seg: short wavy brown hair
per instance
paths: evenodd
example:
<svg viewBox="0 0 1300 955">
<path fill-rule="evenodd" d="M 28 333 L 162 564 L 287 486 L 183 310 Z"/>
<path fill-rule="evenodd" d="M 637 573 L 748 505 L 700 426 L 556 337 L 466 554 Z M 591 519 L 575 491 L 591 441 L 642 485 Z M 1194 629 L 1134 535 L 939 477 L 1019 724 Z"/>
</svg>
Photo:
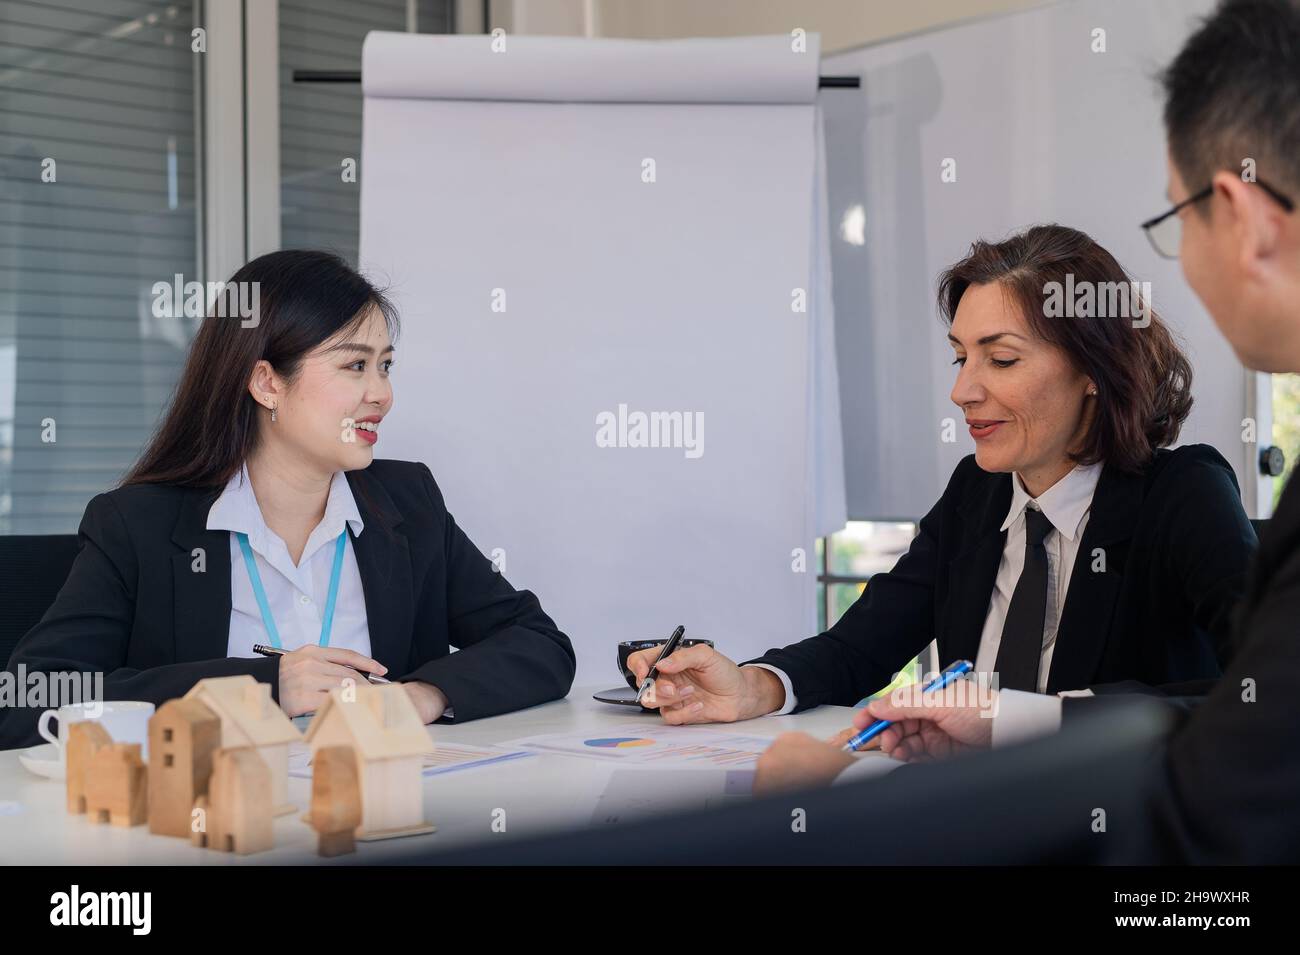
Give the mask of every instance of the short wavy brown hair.
<svg viewBox="0 0 1300 955">
<path fill-rule="evenodd" d="M 1128 290 L 1132 280 L 1110 253 L 1084 232 L 1057 224 L 1037 225 L 1000 242 L 975 241 L 966 257 L 941 274 L 938 285 L 938 304 L 945 322 L 951 325 L 964 292 L 971 286 L 999 283 L 1020 307 L 1034 335 L 1063 350 L 1074 367 L 1096 383 L 1096 413 L 1078 451 L 1070 456 L 1079 464 L 1107 463 L 1134 474 L 1150 463 L 1156 449 L 1174 443 L 1192 406 L 1192 367 L 1167 326 L 1152 310 L 1146 327 L 1136 327 L 1129 315 L 1151 307 L 1139 294 L 1127 314 L 1102 317 L 1048 317 L 1049 282 L 1057 288 L 1123 283 Z"/>
</svg>

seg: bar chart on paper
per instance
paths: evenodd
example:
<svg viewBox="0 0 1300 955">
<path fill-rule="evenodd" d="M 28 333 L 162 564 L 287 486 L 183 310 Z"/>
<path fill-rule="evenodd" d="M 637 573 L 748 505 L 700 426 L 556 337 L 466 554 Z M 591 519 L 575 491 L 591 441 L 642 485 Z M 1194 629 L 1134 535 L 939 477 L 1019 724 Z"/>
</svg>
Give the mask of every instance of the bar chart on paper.
<svg viewBox="0 0 1300 955">
<path fill-rule="evenodd" d="M 643 723 L 630 723 L 615 726 L 601 735 L 553 734 L 521 738 L 508 742 L 509 747 L 539 752 L 593 758 L 632 764 L 652 764 L 707 768 L 752 768 L 758 757 L 772 742 L 767 738 L 725 733 L 701 727 L 663 725 L 648 727 Z"/>
</svg>

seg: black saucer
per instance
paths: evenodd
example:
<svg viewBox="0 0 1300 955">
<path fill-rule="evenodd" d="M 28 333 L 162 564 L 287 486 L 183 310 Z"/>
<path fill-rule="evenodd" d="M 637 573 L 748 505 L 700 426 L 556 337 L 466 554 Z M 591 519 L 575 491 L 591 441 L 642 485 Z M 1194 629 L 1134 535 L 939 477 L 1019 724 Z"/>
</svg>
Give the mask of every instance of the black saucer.
<svg viewBox="0 0 1300 955">
<path fill-rule="evenodd" d="M 644 707 L 637 703 L 637 690 L 624 685 L 619 687 L 603 690 L 593 694 L 593 699 L 601 702 L 618 705 L 633 706 L 647 712 L 653 712 L 650 708 Z"/>
</svg>

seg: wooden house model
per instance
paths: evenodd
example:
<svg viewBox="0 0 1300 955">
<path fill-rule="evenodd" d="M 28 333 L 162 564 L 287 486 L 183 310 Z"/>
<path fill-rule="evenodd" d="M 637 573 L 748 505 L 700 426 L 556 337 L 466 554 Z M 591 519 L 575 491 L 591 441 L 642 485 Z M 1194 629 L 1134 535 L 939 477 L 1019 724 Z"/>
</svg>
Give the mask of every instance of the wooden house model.
<svg viewBox="0 0 1300 955">
<path fill-rule="evenodd" d="M 213 759 L 213 768 L 207 792 L 196 799 L 195 808 L 202 811 L 203 827 L 190 834 L 193 845 L 244 855 L 267 850 L 273 847 L 272 783 L 270 770 L 253 747 L 218 750 Z"/>
<path fill-rule="evenodd" d="M 312 763 L 312 792 L 308 822 L 318 833 L 318 853 L 325 858 L 355 852 L 355 832 L 361 821 L 361 797 L 355 750 L 348 746 L 325 746 L 315 752 Z"/>
<path fill-rule="evenodd" d="M 111 743 L 98 749 L 87 763 L 85 785 L 85 802 L 87 814 L 92 822 L 128 827 L 142 824 L 147 821 L 147 772 L 139 743 Z"/>
<path fill-rule="evenodd" d="M 361 821 L 354 835 L 362 841 L 432 832 L 434 828 L 423 819 L 423 757 L 434 752 L 433 742 L 401 684 L 375 685 L 361 683 L 351 687 L 334 689 L 316 713 L 305 734 L 314 761 L 323 748 L 338 746 L 353 748 L 361 799 Z"/>
<path fill-rule="evenodd" d="M 184 838 L 191 837 L 193 808 L 197 799 L 208 791 L 214 755 L 221 745 L 221 720 L 207 705 L 197 699 L 172 699 L 159 707 L 149 722 L 149 828 L 152 833 Z"/>
<path fill-rule="evenodd" d="M 259 682 L 249 675 L 202 679 L 185 695 L 184 700 L 198 700 L 216 714 L 221 724 L 221 747 L 227 749 L 250 747 L 262 758 L 270 772 L 273 814 L 279 814 L 295 811 L 287 793 L 289 745 L 302 739 L 302 735 L 271 697 L 270 685 Z"/>
<path fill-rule="evenodd" d="M 67 812 L 75 814 L 86 813 L 86 788 L 87 774 L 91 759 L 99 749 L 111 745 L 113 741 L 106 729 L 101 723 L 91 720 L 83 720 L 69 724 L 66 748 L 66 778 Z"/>
</svg>

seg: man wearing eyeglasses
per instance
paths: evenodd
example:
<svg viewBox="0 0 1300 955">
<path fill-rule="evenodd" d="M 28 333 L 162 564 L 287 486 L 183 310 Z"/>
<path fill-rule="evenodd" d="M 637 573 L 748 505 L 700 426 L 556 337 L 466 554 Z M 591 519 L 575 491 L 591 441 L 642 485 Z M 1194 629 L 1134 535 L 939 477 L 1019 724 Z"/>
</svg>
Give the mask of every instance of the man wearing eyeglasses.
<svg viewBox="0 0 1300 955">
<path fill-rule="evenodd" d="M 1225 0 L 1189 40 L 1164 75 L 1170 210 L 1142 224 L 1157 252 L 1181 260 L 1183 273 L 1243 362 L 1252 369 L 1278 373 L 1300 373 L 1300 221 L 1292 197 L 1300 197 L 1300 0 Z M 1202 701 L 1182 700 L 1181 720 L 1166 741 L 1157 782 L 1147 798 L 1153 857 L 1166 862 L 1300 862 L 1300 493 L 1300 471 L 1289 482 L 1263 538 L 1236 621 L 1237 656 L 1225 674 Z M 978 705 L 958 707 L 912 692 L 874 703 L 854 718 L 859 728 L 878 718 L 899 721 L 881 736 L 883 749 L 901 759 L 926 759 L 990 745 L 992 719 L 981 718 Z M 1105 695 L 1089 699 L 1040 698 L 1042 731 L 1109 703 Z"/>
</svg>

